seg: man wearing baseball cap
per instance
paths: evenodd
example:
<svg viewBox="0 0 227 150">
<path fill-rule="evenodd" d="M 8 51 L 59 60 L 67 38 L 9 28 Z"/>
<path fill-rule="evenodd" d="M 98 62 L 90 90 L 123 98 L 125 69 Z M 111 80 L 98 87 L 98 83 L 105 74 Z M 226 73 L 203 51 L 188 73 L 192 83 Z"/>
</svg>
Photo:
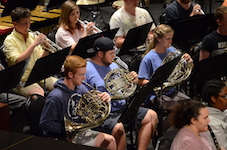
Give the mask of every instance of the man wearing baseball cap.
<svg viewBox="0 0 227 150">
<path fill-rule="evenodd" d="M 106 87 L 104 82 L 104 78 L 108 72 L 114 69 L 120 67 L 115 63 L 111 61 L 115 58 L 115 45 L 112 40 L 106 37 L 99 37 L 94 43 L 93 48 L 88 51 L 90 53 L 94 53 L 90 60 L 88 60 L 86 70 L 86 82 L 93 86 L 95 86 L 99 91 L 103 92 L 107 92 Z M 123 100 L 117 100 L 111 101 L 111 112 L 109 116 L 105 121 L 100 127 L 95 128 L 96 130 L 101 131 L 112 134 L 115 138 L 119 149 L 125 149 L 126 145 L 126 138 L 124 128 L 122 123 L 118 123 L 118 119 L 121 114 L 126 107 L 126 102 L 123 98 Z M 150 109 L 140 107 L 138 113 L 138 124 L 140 125 L 140 129 L 138 135 L 138 149 L 141 150 L 143 149 L 146 150 L 154 133 L 157 122 L 157 116 L 156 112 Z M 137 73 L 133 71 L 129 73 L 134 77 L 133 82 L 137 83 L 138 81 Z M 131 121 L 133 126 L 135 121 L 134 121 Z M 122 132 L 118 132 L 120 128 Z"/>
</svg>

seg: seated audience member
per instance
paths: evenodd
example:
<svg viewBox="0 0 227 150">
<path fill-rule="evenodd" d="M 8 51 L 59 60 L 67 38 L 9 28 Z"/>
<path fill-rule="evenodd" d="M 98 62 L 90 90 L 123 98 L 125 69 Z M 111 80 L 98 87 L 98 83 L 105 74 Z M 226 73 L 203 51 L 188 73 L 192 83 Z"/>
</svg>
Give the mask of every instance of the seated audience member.
<svg viewBox="0 0 227 150">
<path fill-rule="evenodd" d="M 34 37 L 34 33 L 32 33 L 28 32 L 28 31 L 30 27 L 30 21 L 31 13 L 29 9 L 20 7 L 16 7 L 11 13 L 12 22 L 15 28 L 13 29 L 12 33 L 8 35 L 4 41 L 4 48 L 3 50 L 7 59 L 7 62 L 9 66 L 15 65 L 16 64 L 28 58 L 30 58 L 30 59 L 23 75 L 21 79 L 21 83 L 25 83 L 27 80 L 32 70 L 37 59 L 41 57 L 48 56 L 49 52 L 43 49 L 41 45 L 47 43 L 46 36 L 42 33 Z M 44 83 L 45 82 L 41 81 L 39 83 L 35 83 L 26 87 L 24 87 L 20 86 L 15 89 L 15 92 L 26 97 L 29 97 L 30 95 L 37 94 L 43 96 L 44 96 L 44 91 L 42 87 Z M 56 81 L 58 79 L 51 77 L 48 78 L 44 80 L 46 80 L 46 86 L 47 90 L 51 90 L 53 89 L 53 85 Z"/>
<path fill-rule="evenodd" d="M 99 37 L 94 43 L 93 47 L 93 51 L 89 51 L 94 53 L 90 60 L 88 62 L 86 69 L 87 69 L 86 76 L 86 82 L 93 86 L 97 87 L 97 89 L 103 92 L 107 92 L 106 86 L 104 82 L 104 78 L 108 72 L 114 69 L 120 67 L 116 63 L 112 62 L 115 56 L 115 46 L 112 40 L 106 37 Z M 156 112 L 150 109 L 140 107 L 138 111 L 138 125 L 140 126 L 138 134 L 138 150 L 145 150 L 148 146 L 152 137 L 154 134 L 157 122 L 157 116 Z M 123 98 L 123 100 L 115 100 L 111 101 L 111 112 L 109 116 L 105 121 L 104 124 L 99 127 L 95 128 L 95 130 L 101 131 L 105 132 L 110 133 L 116 138 L 117 144 L 124 148 L 126 139 L 124 131 L 120 132 L 122 133 L 117 132 L 117 129 L 122 126 L 122 123 L 118 123 L 118 119 L 121 114 L 126 107 L 126 102 Z M 129 73 L 134 77 L 133 82 L 137 83 L 138 80 L 136 72 L 133 71 Z M 133 126 L 135 123 L 134 117 L 129 124 Z"/>
<path fill-rule="evenodd" d="M 142 8 L 138 7 L 140 1 L 138 0 L 124 0 L 124 4 L 121 8 L 114 12 L 114 13 L 111 17 L 109 22 L 110 28 L 111 29 L 119 28 L 119 29 L 115 36 L 115 43 L 117 48 L 121 48 L 122 45 L 129 30 L 136 27 L 143 25 L 147 23 L 153 22 L 151 16 L 147 10 Z M 150 30 L 147 40 L 150 41 L 153 37 L 152 32 Z M 155 24 L 153 23 L 151 30 L 155 28 Z"/>
<path fill-rule="evenodd" d="M 204 14 L 203 10 L 202 10 L 200 5 L 195 3 L 195 2 L 188 0 L 175 0 L 166 7 L 165 12 L 166 13 L 165 20 L 167 23 L 170 20 L 184 18 L 193 16 L 197 15 L 201 15 Z"/>
<path fill-rule="evenodd" d="M 215 136 L 220 147 L 227 149 L 227 116 L 224 111 L 227 107 L 227 88 L 223 81 L 215 79 L 211 79 L 213 80 L 209 80 L 204 86 L 202 92 L 202 97 L 204 101 L 208 103 L 209 117 L 210 121 L 209 124 Z M 211 132 L 207 132 L 207 134 L 209 138 L 209 140 L 212 144 L 213 149 L 217 149 L 210 133 Z"/>
<path fill-rule="evenodd" d="M 176 52 L 175 48 L 171 46 L 172 40 L 174 33 L 173 29 L 169 26 L 164 24 L 161 24 L 155 28 L 153 32 L 154 36 L 153 40 L 148 47 L 150 49 L 145 52 L 145 55 L 141 61 L 139 68 L 139 71 L 138 76 L 139 80 L 138 85 L 143 86 L 149 82 L 152 76 L 158 67 L 160 67 L 163 60 L 170 52 Z M 176 102 L 180 100 L 189 99 L 191 98 L 182 93 L 173 89 L 171 89 L 164 93 L 163 98 L 166 99 L 171 100 L 171 99 Z M 149 106 L 148 107 L 152 106 L 155 101 L 154 98 L 156 98 L 155 92 L 152 92 L 151 95 L 148 100 L 145 101 L 145 106 Z M 188 63 L 192 63 L 192 60 L 189 54 L 185 53 L 184 55 L 183 53 L 183 57 Z M 172 107 L 171 104 L 170 107 Z"/>
<path fill-rule="evenodd" d="M 10 131 L 17 132 L 23 133 L 23 127 L 25 126 L 26 122 L 25 105 L 25 104 L 27 100 L 25 97 L 10 93 L 0 93 L 0 102 L 3 103 L 8 103 L 11 112 L 13 113 L 10 113 Z M 4 70 L 6 68 L 0 63 L 0 71 Z"/>
<path fill-rule="evenodd" d="M 226 51 L 227 43 L 227 32 L 226 28 L 227 12 L 227 7 L 223 6 L 219 6 L 214 13 L 214 19 L 215 19 L 218 26 L 217 30 L 211 32 L 211 33 L 204 37 L 203 41 L 202 39 L 202 44 L 200 52 L 200 55 L 199 59 L 202 60 L 211 57 L 221 54 Z"/>
<path fill-rule="evenodd" d="M 54 88 L 48 95 L 41 115 L 40 121 L 40 125 L 43 130 L 44 135 L 48 137 L 61 138 L 66 138 L 66 133 L 64 123 L 64 119 L 67 115 L 68 103 L 72 97 L 75 102 L 75 106 L 69 106 L 74 108 L 78 103 L 81 97 L 85 93 L 89 90 L 81 83 L 85 79 L 86 67 L 86 60 L 80 57 L 75 55 L 71 55 L 66 58 L 64 65 L 65 77 L 61 78 L 55 83 Z M 114 138 L 110 135 L 87 129 L 88 130 L 78 131 L 72 139 L 72 143 L 85 145 L 107 149 L 116 150 L 116 143 Z M 110 99 L 109 94 L 104 92 L 99 94 L 102 100 L 108 103 Z M 74 119 L 75 123 L 81 124 L 86 122 L 80 116 L 76 116 L 77 119 Z"/>
<path fill-rule="evenodd" d="M 71 51 L 73 51 L 80 38 L 82 38 L 88 36 L 92 34 L 94 29 L 94 23 L 90 22 L 89 23 L 85 25 L 78 21 L 80 18 L 80 11 L 79 6 L 77 6 L 75 2 L 70 0 L 66 0 L 62 5 L 61 14 L 59 21 L 59 27 L 56 33 L 55 38 L 56 42 L 60 47 L 65 48 L 71 46 Z"/>
<path fill-rule="evenodd" d="M 207 140 L 206 134 L 202 132 L 208 131 L 208 124 L 210 120 L 208 119 L 209 114 L 208 110 L 205 105 L 198 101 L 192 100 L 189 101 L 182 101 L 178 103 L 174 109 L 173 116 L 173 123 L 175 127 L 179 130 L 172 143 L 170 150 L 194 150 L 192 149 L 199 150 L 212 150 L 212 148 L 210 144 Z"/>
</svg>

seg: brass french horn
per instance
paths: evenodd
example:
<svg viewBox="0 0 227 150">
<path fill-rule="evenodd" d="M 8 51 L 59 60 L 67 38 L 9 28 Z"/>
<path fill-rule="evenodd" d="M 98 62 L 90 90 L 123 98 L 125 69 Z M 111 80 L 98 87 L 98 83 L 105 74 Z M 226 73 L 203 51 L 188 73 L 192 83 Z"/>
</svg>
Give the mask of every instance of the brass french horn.
<svg viewBox="0 0 227 150">
<path fill-rule="evenodd" d="M 136 89 L 137 88 L 137 84 L 133 82 L 134 78 L 133 77 L 128 70 L 124 68 L 115 60 L 117 57 L 112 61 L 115 62 L 121 68 L 116 68 L 111 71 L 107 73 L 104 79 L 105 84 L 108 92 L 112 94 L 111 95 L 112 100 L 117 100 L 124 99 L 132 95 Z"/>
<path fill-rule="evenodd" d="M 182 82 L 186 80 L 190 75 L 192 71 L 193 67 L 193 62 L 187 62 L 182 56 L 180 60 L 177 64 L 172 72 L 168 78 L 166 82 L 164 82 L 162 87 L 158 87 L 154 88 L 154 91 L 159 91 L 157 90 L 163 89 L 167 87 L 173 86 Z M 176 57 L 180 55 L 181 53 L 181 51 L 177 49 L 174 49 L 177 51 L 173 52 L 169 52 L 165 58 L 163 60 L 161 64 L 162 65 L 172 60 Z"/>
<path fill-rule="evenodd" d="M 109 115 L 111 109 L 110 104 L 103 101 L 97 94 L 102 93 L 96 89 L 85 82 L 82 82 L 85 84 L 93 88 L 92 89 L 92 90 L 82 95 L 82 96 L 76 93 L 72 95 L 68 103 L 67 112 L 67 114 L 64 119 L 65 125 L 65 129 L 69 140 L 71 141 L 73 137 L 74 137 L 76 133 L 87 129 L 96 127 L 102 124 L 104 121 Z M 83 122 L 81 123 L 75 123 L 77 122 Z"/>
</svg>

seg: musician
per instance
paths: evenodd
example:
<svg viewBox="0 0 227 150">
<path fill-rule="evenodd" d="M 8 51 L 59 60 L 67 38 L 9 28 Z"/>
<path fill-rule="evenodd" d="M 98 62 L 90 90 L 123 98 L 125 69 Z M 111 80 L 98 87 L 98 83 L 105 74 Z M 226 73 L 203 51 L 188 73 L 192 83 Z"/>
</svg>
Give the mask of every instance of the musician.
<svg viewBox="0 0 227 150">
<path fill-rule="evenodd" d="M 65 48 L 71 46 L 71 51 L 74 50 L 74 49 L 78 42 L 80 38 L 82 38 L 92 34 L 95 29 L 94 28 L 94 23 L 90 22 L 88 24 L 84 25 L 77 20 L 80 19 L 80 11 L 79 6 L 77 6 L 75 2 L 70 0 L 66 0 L 62 5 L 61 14 L 59 21 L 59 27 L 57 31 L 55 36 L 56 44 L 63 48 Z"/>
<path fill-rule="evenodd" d="M 14 28 L 12 32 L 8 35 L 4 41 L 4 48 L 3 50 L 7 59 L 7 62 L 9 66 L 15 65 L 16 64 L 28 58 L 30 58 L 30 59 L 23 75 L 21 79 L 21 83 L 25 83 L 27 80 L 37 59 L 46 56 L 50 53 L 42 48 L 41 44 L 46 44 L 46 36 L 41 33 L 36 37 L 35 38 L 33 33 L 27 32 L 30 27 L 30 19 L 31 13 L 29 9 L 20 7 L 16 7 L 11 13 L 12 22 L 14 26 Z M 29 97 L 30 95 L 37 94 L 42 96 L 43 98 L 44 94 L 44 91 L 41 85 L 44 85 L 43 81 L 42 81 L 38 83 L 35 83 L 26 87 L 24 87 L 20 86 L 15 89 L 15 92 L 26 97 Z M 53 89 L 53 83 L 55 83 L 57 79 L 52 77 L 50 77 L 44 80 L 46 80 L 46 86 L 47 90 L 49 90 Z"/>
<path fill-rule="evenodd" d="M 165 10 L 166 15 L 165 18 L 165 22 L 168 22 L 170 20 L 176 19 L 189 17 L 197 15 L 201 15 L 204 14 L 203 10 L 202 10 L 200 5 L 196 3 L 191 1 L 192 0 L 178 0 L 174 1 L 167 6 Z"/>
<path fill-rule="evenodd" d="M 169 26 L 164 24 L 161 24 L 155 28 L 153 32 L 154 36 L 153 40 L 148 47 L 150 49 L 145 52 L 145 55 L 140 63 L 138 76 L 139 80 L 138 84 L 141 86 L 147 84 L 157 68 L 161 66 L 162 60 L 166 57 L 168 53 L 172 52 L 176 52 L 175 48 L 171 46 L 172 40 L 174 33 L 173 29 Z M 191 99 L 188 96 L 180 92 L 173 89 L 169 89 L 166 93 L 165 92 L 163 98 L 168 100 L 167 101 L 171 100 L 176 101 L 187 99 Z M 145 105 L 149 107 L 154 106 L 154 103 L 158 101 L 154 100 L 156 99 L 156 95 L 153 91 L 150 97 L 145 101 Z M 192 59 L 189 54 L 185 53 L 182 57 L 188 62 L 192 62 Z M 172 107 L 171 104 L 170 107 Z"/>
<path fill-rule="evenodd" d="M 227 142 L 226 144 L 227 138 L 227 116 L 224 112 L 224 111 L 227 107 L 227 88 L 224 82 L 220 80 L 216 79 L 211 79 L 213 80 L 209 80 L 204 86 L 202 91 L 202 95 L 203 101 L 207 102 L 208 106 L 210 123 L 209 124 L 213 132 L 220 147 L 227 149 Z M 215 146 L 214 142 L 210 133 L 211 132 L 207 132 L 207 134 L 209 138 L 209 140 L 212 144 L 213 149 L 217 149 Z"/>
<path fill-rule="evenodd" d="M 17 132 L 23 133 L 23 129 L 26 124 L 25 104 L 27 100 L 25 97 L 15 94 L 12 93 L 0 93 L 0 102 L 3 103 L 8 103 L 10 110 L 10 131 Z M 5 69 L 4 65 L 1 64 L 1 61 L 0 64 L 0 71 L 4 70 Z M 8 96 L 6 95 L 8 94 Z"/>
<path fill-rule="evenodd" d="M 129 30 L 138 26 L 144 25 L 144 24 L 148 23 L 153 22 L 152 18 L 148 11 L 142 8 L 138 7 L 140 1 L 138 0 L 124 0 L 124 4 L 121 8 L 114 12 L 114 13 L 111 17 L 109 22 L 110 28 L 110 29 L 119 28 L 119 29 L 115 36 L 115 43 L 117 48 L 121 48 L 122 45 Z M 151 29 L 151 30 L 148 35 L 147 41 L 149 41 L 153 38 L 152 31 L 155 27 L 155 24 L 153 23 Z"/>
<path fill-rule="evenodd" d="M 208 110 L 205 105 L 198 101 L 192 100 L 190 101 L 182 101 L 178 103 L 174 109 L 173 116 L 173 123 L 175 127 L 179 130 L 172 143 L 170 150 L 194 150 L 192 149 L 201 150 L 212 150 L 212 148 L 210 144 L 207 140 L 206 134 L 202 132 L 208 131 L 208 123 L 210 122 L 209 117 L 208 119 L 209 114 Z"/>
<path fill-rule="evenodd" d="M 86 81 L 91 85 L 97 87 L 101 91 L 107 91 L 104 81 L 104 78 L 108 72 L 114 69 L 120 67 L 116 63 L 112 62 L 115 56 L 115 46 L 112 40 L 106 37 L 100 37 L 94 42 L 93 49 L 88 51 L 94 54 L 88 62 L 86 69 L 87 70 L 86 75 Z M 144 150 L 147 148 L 150 141 L 154 133 L 156 127 L 157 121 L 157 116 L 156 112 L 150 109 L 140 107 L 138 113 L 138 124 L 140 125 L 140 129 L 138 135 L 138 150 Z M 111 112 L 109 116 L 105 121 L 104 124 L 99 127 L 95 128 L 95 130 L 111 133 L 116 139 L 118 146 L 120 146 L 124 149 L 126 137 L 124 131 L 120 134 L 115 130 L 123 123 L 118 123 L 117 120 L 126 106 L 125 100 L 115 100 L 111 102 Z M 131 74 L 134 78 L 133 82 L 138 83 L 137 73 L 133 71 Z M 133 126 L 135 122 L 135 118 L 130 121 L 129 125 Z"/>
<path fill-rule="evenodd" d="M 227 7 L 223 6 L 221 6 L 217 8 L 214 13 L 214 18 L 218 26 L 217 30 L 212 31 L 210 34 L 206 35 L 202 41 L 202 45 L 201 47 L 199 60 L 202 60 L 211 57 L 221 54 L 226 51 L 227 43 L 227 30 L 226 26 L 227 22 Z"/>
<path fill-rule="evenodd" d="M 66 134 L 64 124 L 64 116 L 67 116 L 68 101 L 72 98 L 75 100 L 75 104 L 76 106 L 81 97 L 85 93 L 89 90 L 81 83 L 85 79 L 86 67 L 86 60 L 80 57 L 75 55 L 71 55 L 66 58 L 64 65 L 64 69 L 65 77 L 60 79 L 55 83 L 54 88 L 48 95 L 41 115 L 40 121 L 40 125 L 43 130 L 44 136 L 58 138 L 65 138 Z M 76 144 L 80 144 L 107 149 L 116 150 L 116 143 L 114 137 L 108 134 L 102 133 L 88 129 L 84 131 L 79 131 L 72 140 L 72 143 Z M 105 93 L 98 94 L 103 101 L 108 102 L 111 100 L 109 94 L 104 92 Z M 80 117 L 81 116 L 77 116 L 78 118 L 74 121 L 79 124 L 84 123 Z"/>
</svg>

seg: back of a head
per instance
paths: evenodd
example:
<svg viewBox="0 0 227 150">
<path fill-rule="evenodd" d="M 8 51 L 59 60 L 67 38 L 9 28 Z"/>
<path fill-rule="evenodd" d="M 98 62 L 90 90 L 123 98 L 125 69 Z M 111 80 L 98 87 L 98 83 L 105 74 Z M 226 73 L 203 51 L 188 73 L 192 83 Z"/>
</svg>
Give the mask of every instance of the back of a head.
<svg viewBox="0 0 227 150">
<path fill-rule="evenodd" d="M 182 127 L 186 125 L 190 125 L 191 123 L 191 119 L 193 118 L 197 119 L 200 114 L 200 109 L 205 107 L 207 107 L 200 102 L 201 101 L 191 100 L 186 100 L 182 101 L 179 101 L 179 102 L 175 107 L 173 111 L 173 124 L 177 129 L 181 129 Z"/>
<path fill-rule="evenodd" d="M 19 22 L 21 18 L 24 18 L 32 16 L 31 15 L 30 9 L 21 7 L 16 7 L 11 13 L 12 22 L 17 21 L 15 22 Z"/>
<path fill-rule="evenodd" d="M 220 93 L 222 89 L 225 85 L 226 84 L 222 81 L 217 79 L 214 79 L 207 81 L 205 85 L 203 87 L 201 96 L 202 96 L 203 101 L 207 102 L 210 107 L 211 100 L 211 97 L 214 96 L 216 97 Z"/>
<path fill-rule="evenodd" d="M 217 8 L 214 13 L 214 19 L 217 20 L 222 20 L 223 18 L 223 14 L 226 13 L 227 13 L 227 7 L 225 6 L 221 6 Z"/>
</svg>

